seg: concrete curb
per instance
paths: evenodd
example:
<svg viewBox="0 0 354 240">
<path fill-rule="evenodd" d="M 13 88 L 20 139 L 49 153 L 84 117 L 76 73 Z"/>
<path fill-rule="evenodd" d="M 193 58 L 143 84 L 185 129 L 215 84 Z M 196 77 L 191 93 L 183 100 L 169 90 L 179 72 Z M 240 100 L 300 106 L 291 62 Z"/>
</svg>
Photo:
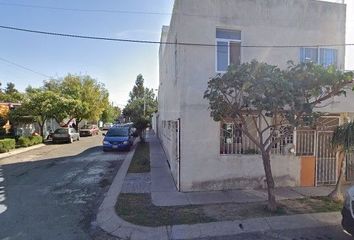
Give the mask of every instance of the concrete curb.
<svg viewBox="0 0 354 240">
<path fill-rule="evenodd" d="M 31 146 L 31 147 L 15 149 L 15 150 L 5 153 L 1 153 L 0 156 L 0 160 L 5 158 L 13 156 L 19 154 L 29 151 L 40 148 L 46 146 L 45 144 L 37 144 L 39 145 Z"/>
<path fill-rule="evenodd" d="M 100 207 L 96 219 L 96 224 L 108 233 L 119 238 L 136 240 L 153 239 L 167 240 L 168 239 L 189 239 L 207 237 L 216 237 L 234 235 L 245 233 L 292 229 L 308 228 L 338 225 L 341 219 L 341 214 L 337 212 L 327 213 L 305 214 L 299 215 L 246 219 L 244 220 L 204 223 L 189 225 L 181 225 L 154 227 L 148 227 L 135 225 L 125 221 L 118 216 L 115 211 L 115 205 L 118 197 L 121 191 L 124 180 L 136 149 L 135 145 L 134 148 L 126 157 Z"/>
</svg>

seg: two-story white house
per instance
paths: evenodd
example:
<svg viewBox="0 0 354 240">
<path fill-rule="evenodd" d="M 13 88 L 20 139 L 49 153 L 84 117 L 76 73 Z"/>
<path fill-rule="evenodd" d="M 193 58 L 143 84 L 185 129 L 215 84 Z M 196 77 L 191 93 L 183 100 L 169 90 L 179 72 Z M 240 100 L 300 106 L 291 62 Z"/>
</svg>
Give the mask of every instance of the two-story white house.
<svg viewBox="0 0 354 240">
<path fill-rule="evenodd" d="M 159 52 L 160 70 L 160 81 L 158 98 L 159 104 L 156 125 L 158 136 L 165 150 L 171 170 L 177 186 L 182 191 L 196 191 L 254 187 L 264 187 L 264 172 L 260 155 L 252 154 L 253 146 L 246 138 L 231 125 L 213 121 L 208 110 L 208 102 L 202 98 L 209 79 L 219 73 L 225 72 L 230 64 L 238 64 L 255 59 L 259 61 L 285 68 L 289 60 L 296 62 L 312 61 L 325 66 L 335 65 L 340 69 L 344 69 L 345 49 L 345 34 L 346 8 L 345 4 L 309 0 L 175 0 L 170 26 L 163 26 L 161 40 L 170 44 L 161 44 Z M 331 153 L 332 162 L 320 163 L 315 141 L 320 135 L 316 132 L 311 132 L 301 136 L 296 134 L 285 141 L 299 146 L 304 136 L 313 142 L 306 151 L 309 156 L 300 156 L 306 154 L 280 154 L 282 149 L 275 149 L 271 162 L 277 186 L 308 186 L 320 184 L 333 183 L 337 170 L 335 156 Z M 335 105 L 328 105 L 327 109 L 331 114 L 325 122 L 336 125 L 342 121 L 343 116 L 351 118 L 354 109 L 349 100 L 346 105 L 341 105 L 341 111 L 336 111 Z M 324 176 L 315 170 L 323 166 L 330 168 L 333 176 Z M 343 98 L 337 98 L 332 104 L 338 104 Z"/>
</svg>

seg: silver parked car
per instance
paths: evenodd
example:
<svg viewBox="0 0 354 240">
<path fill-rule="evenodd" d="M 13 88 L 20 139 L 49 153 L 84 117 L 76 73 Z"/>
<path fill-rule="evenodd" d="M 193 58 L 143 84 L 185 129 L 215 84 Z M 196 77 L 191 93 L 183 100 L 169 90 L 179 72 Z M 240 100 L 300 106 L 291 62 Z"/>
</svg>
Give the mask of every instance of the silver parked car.
<svg viewBox="0 0 354 240">
<path fill-rule="evenodd" d="M 80 136 L 78 132 L 73 128 L 68 128 L 62 127 L 64 128 L 60 128 L 56 129 L 52 136 L 52 139 L 53 143 L 66 142 L 72 143 L 72 142 L 81 140 L 80 139 Z"/>
</svg>

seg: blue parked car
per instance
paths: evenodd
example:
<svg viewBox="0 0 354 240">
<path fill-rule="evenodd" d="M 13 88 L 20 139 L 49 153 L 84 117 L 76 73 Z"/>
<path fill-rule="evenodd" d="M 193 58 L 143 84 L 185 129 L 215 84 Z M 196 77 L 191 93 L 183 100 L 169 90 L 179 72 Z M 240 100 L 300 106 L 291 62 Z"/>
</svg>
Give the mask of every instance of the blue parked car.
<svg viewBox="0 0 354 240">
<path fill-rule="evenodd" d="M 103 135 L 105 135 L 103 142 L 103 151 L 116 150 L 130 150 L 130 149 L 133 144 L 134 140 L 134 135 L 132 132 L 130 127 L 124 126 L 116 126 L 118 127 L 113 127 L 109 129 L 107 133 Z"/>
</svg>

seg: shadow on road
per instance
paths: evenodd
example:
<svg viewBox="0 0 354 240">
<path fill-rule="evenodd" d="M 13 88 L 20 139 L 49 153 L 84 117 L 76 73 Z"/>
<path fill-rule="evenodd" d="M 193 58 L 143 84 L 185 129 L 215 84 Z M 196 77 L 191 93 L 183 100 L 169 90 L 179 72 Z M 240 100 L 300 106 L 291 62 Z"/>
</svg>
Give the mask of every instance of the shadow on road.
<svg viewBox="0 0 354 240">
<path fill-rule="evenodd" d="M 92 215 L 97 203 L 110 184 L 125 157 L 126 153 L 118 152 L 103 153 L 101 145 L 86 149 L 75 155 L 70 156 L 58 157 L 48 155 L 48 158 L 38 160 L 21 161 L 12 163 L 0 164 L 0 239 L 83 239 L 89 239 L 87 227 L 89 227 Z"/>
</svg>

